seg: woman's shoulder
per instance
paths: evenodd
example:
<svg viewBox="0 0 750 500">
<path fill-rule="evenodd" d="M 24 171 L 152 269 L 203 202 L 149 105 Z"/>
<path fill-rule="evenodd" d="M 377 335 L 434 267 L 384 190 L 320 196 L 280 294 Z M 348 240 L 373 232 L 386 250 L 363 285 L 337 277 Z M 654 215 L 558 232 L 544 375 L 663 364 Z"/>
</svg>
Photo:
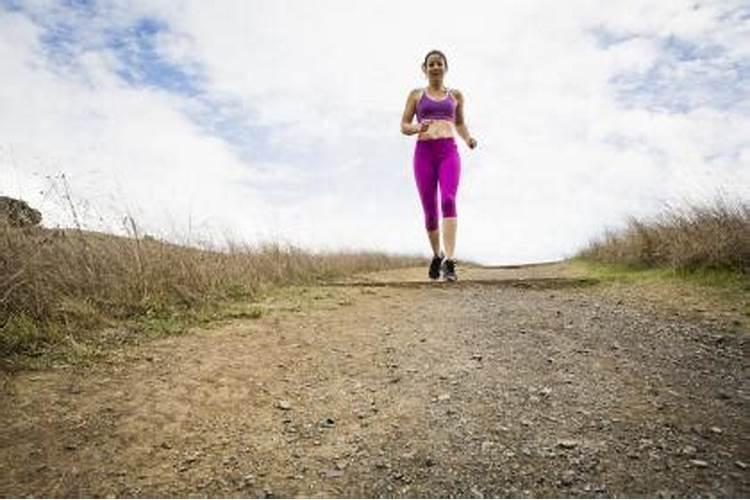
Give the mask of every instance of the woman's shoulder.
<svg viewBox="0 0 750 500">
<path fill-rule="evenodd" d="M 457 99 L 459 100 L 463 100 L 463 96 L 464 97 L 460 90 L 455 88 L 451 88 L 449 92 L 452 95 Z"/>
<path fill-rule="evenodd" d="M 419 99 L 422 95 L 424 93 L 424 89 L 422 88 L 415 88 L 410 91 L 409 97 L 415 99 Z"/>
</svg>

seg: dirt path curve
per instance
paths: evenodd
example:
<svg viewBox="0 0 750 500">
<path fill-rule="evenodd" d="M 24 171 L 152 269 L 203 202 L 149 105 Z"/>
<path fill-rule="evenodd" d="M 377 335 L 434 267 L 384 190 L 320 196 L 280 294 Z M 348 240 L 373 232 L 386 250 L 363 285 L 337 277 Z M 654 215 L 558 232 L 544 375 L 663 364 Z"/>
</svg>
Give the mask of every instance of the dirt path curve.
<svg viewBox="0 0 750 500">
<path fill-rule="evenodd" d="M 132 347 L 93 367 L 16 375 L 0 398 L 0 496 L 285 496 L 591 496 L 750 496 L 748 404 L 747 334 L 724 331 L 718 325 L 655 312 L 639 302 L 602 293 L 598 285 L 579 279 L 558 264 L 514 269 L 464 269 L 457 285 L 426 283 L 423 269 L 367 275 L 334 285 L 286 289 L 265 301 L 266 313 L 259 319 L 232 320 L 213 328 Z"/>
</svg>

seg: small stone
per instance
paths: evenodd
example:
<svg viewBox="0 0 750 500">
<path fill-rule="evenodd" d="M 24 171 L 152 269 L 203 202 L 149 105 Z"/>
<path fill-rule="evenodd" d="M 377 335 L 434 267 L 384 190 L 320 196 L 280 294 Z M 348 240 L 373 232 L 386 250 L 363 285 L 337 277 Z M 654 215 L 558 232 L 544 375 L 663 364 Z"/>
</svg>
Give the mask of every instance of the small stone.
<svg viewBox="0 0 750 500">
<path fill-rule="evenodd" d="M 574 440 L 561 440 L 556 444 L 560 447 L 566 449 L 572 449 L 578 446 L 578 441 Z"/>
<path fill-rule="evenodd" d="M 284 411 L 288 411 L 291 410 L 292 406 L 290 402 L 286 400 L 281 400 L 277 402 L 276 407 Z"/>
<path fill-rule="evenodd" d="M 331 428 L 335 426 L 335 422 L 332 418 L 328 417 L 327 417 L 320 422 L 320 426 L 326 428 Z"/>
<path fill-rule="evenodd" d="M 428 467 L 432 467 L 436 465 L 436 461 L 433 458 L 429 457 L 428 457 L 425 462 L 425 465 Z M 741 463 L 740 461 L 739 463 Z"/>
<path fill-rule="evenodd" d="M 710 428 L 710 431 L 715 434 L 722 434 L 723 432 L 723 430 L 721 428 L 714 426 Z"/>
<path fill-rule="evenodd" d="M 709 464 L 705 461 L 701 460 L 693 459 L 689 462 L 693 465 L 700 468 L 704 468 L 708 467 Z"/>
<path fill-rule="evenodd" d="M 572 485 L 576 477 L 576 473 L 572 470 L 569 470 L 564 472 L 561 479 L 561 483 L 565 486 L 569 486 Z"/>
<path fill-rule="evenodd" d="M 471 356 L 471 358 L 472 360 L 481 361 L 483 357 L 481 354 L 475 354 Z"/>
<path fill-rule="evenodd" d="M 324 472 L 323 474 L 326 479 L 332 479 L 342 477 L 345 473 L 341 470 L 334 469 L 330 469 L 325 471 Z"/>
<path fill-rule="evenodd" d="M 526 419 L 522 419 L 520 422 L 522 426 L 528 427 L 532 425 L 532 422 Z"/>
<path fill-rule="evenodd" d="M 470 490 L 474 498 L 478 498 L 483 499 L 484 497 L 483 492 L 476 486 L 472 486 Z"/>
<path fill-rule="evenodd" d="M 437 400 L 441 402 L 444 401 L 450 400 L 451 397 L 450 394 L 445 393 L 440 395 L 437 398 Z"/>
<path fill-rule="evenodd" d="M 746 468 L 747 470 L 747 464 L 741 461 L 737 460 L 736 462 L 735 460 L 735 465 L 741 469 L 745 470 Z"/>
<path fill-rule="evenodd" d="M 697 451 L 695 447 L 691 445 L 687 445 L 681 450 L 684 455 L 690 456 L 694 455 Z"/>
</svg>

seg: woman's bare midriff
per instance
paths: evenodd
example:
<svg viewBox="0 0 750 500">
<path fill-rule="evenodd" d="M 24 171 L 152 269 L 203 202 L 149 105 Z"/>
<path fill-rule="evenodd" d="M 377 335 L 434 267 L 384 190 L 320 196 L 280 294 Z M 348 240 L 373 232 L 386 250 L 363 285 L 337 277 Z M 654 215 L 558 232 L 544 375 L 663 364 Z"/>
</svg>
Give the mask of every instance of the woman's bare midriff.
<svg viewBox="0 0 750 500">
<path fill-rule="evenodd" d="M 454 126 L 451 120 L 432 120 L 427 131 L 419 134 L 418 136 L 418 140 L 431 140 L 445 138 L 450 138 L 454 137 Z"/>
</svg>

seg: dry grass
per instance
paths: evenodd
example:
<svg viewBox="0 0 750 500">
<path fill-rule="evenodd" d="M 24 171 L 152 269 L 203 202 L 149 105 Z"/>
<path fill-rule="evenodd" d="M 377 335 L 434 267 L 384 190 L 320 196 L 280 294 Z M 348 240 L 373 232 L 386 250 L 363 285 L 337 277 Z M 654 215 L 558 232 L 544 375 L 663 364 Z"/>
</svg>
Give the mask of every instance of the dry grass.
<svg viewBox="0 0 750 500">
<path fill-rule="evenodd" d="M 80 342 L 101 328 L 124 320 L 172 314 L 227 300 L 252 299 L 272 287 L 281 285 L 310 283 L 320 279 L 359 272 L 379 270 L 422 263 L 420 258 L 392 256 L 379 253 L 342 253 L 314 254 L 289 246 L 269 244 L 256 248 L 237 245 L 226 251 L 204 250 L 165 243 L 149 237 L 140 237 L 133 223 L 131 237 L 118 237 L 80 230 L 20 229 L 0 226 L 0 357 L 22 354 L 31 355 L 42 353 L 59 344 Z"/>
<path fill-rule="evenodd" d="M 713 203 L 707 205 L 691 204 L 684 208 L 669 208 L 650 220 L 630 219 L 625 230 L 617 233 L 608 232 L 599 240 L 593 242 L 577 256 L 590 261 L 610 264 L 618 264 L 640 268 L 661 268 L 690 273 L 701 271 L 730 271 L 747 276 L 750 272 L 750 204 L 742 201 L 730 202 L 718 197 Z"/>
</svg>

